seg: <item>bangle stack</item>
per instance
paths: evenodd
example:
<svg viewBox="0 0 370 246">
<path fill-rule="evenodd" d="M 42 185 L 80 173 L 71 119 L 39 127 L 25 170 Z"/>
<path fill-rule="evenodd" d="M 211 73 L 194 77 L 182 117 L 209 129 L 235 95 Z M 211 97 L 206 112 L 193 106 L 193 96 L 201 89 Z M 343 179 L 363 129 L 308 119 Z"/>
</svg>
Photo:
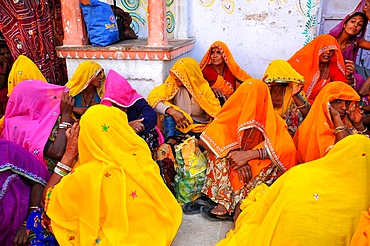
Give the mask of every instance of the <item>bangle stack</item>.
<svg viewBox="0 0 370 246">
<path fill-rule="evenodd" d="M 368 130 L 366 126 L 364 126 L 364 130 L 361 131 L 357 130 L 358 133 L 363 135 L 367 133 Z"/>
<path fill-rule="evenodd" d="M 299 106 L 297 104 L 297 109 L 299 109 L 307 107 L 308 105 L 307 101 L 306 100 L 304 104 Z"/>
<path fill-rule="evenodd" d="M 67 122 L 63 122 L 59 124 L 58 127 L 60 129 L 67 129 L 72 127 L 72 124 Z"/>
<path fill-rule="evenodd" d="M 262 160 L 266 159 L 267 157 L 267 152 L 265 148 L 261 148 L 257 149 L 257 150 L 259 154 L 259 159 Z"/>
<path fill-rule="evenodd" d="M 339 127 L 335 128 L 333 132 L 334 134 L 335 135 L 340 132 L 346 131 L 348 129 L 344 126 L 337 126 Z"/>
<path fill-rule="evenodd" d="M 66 176 L 72 169 L 72 168 L 60 162 L 59 161 L 54 169 L 54 173 L 55 173 L 62 177 Z"/>
</svg>

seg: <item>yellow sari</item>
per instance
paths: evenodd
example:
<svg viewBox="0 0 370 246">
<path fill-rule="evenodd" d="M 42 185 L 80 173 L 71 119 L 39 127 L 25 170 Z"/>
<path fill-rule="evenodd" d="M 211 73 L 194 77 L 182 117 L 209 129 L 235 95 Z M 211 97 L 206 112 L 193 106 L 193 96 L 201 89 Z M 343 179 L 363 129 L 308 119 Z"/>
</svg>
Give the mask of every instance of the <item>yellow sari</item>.
<svg viewBox="0 0 370 246">
<path fill-rule="evenodd" d="M 9 97 L 14 89 L 14 87 L 20 83 L 21 82 L 27 80 L 35 80 L 47 82 L 46 78 L 43 75 L 35 63 L 27 57 L 23 55 L 20 55 L 13 64 L 8 79 L 8 97 Z M 4 123 L 4 115 L 0 120 L 0 133 L 2 132 Z"/>
<path fill-rule="evenodd" d="M 204 78 L 197 62 L 192 58 L 180 58 L 173 66 L 170 70 L 170 74 L 162 85 L 155 87 L 148 96 L 148 104 L 154 108 L 156 107 L 159 102 L 163 103 L 170 106 L 184 114 L 191 124 L 186 128 L 176 128 L 184 133 L 191 131 L 198 133 L 203 131 L 207 124 L 194 124 L 193 120 L 190 115 L 185 112 L 175 105 L 172 104 L 171 101 L 180 89 L 176 84 L 175 77 L 179 78 L 184 86 L 193 98 L 194 97 L 202 109 L 213 119 L 220 109 L 220 104 L 209 86 L 208 82 Z"/>
<path fill-rule="evenodd" d="M 176 234 L 181 223 L 182 215 L 181 208 L 161 178 L 158 166 L 151 158 L 150 150 L 144 140 L 138 136 L 128 124 L 126 114 L 117 108 L 103 105 L 96 105 L 89 108 L 80 120 L 81 129 L 78 144 L 80 165 L 58 183 L 52 190 L 47 208 L 47 213 L 51 220 L 53 231 L 60 245 L 156 245 L 170 245 Z"/>
<path fill-rule="evenodd" d="M 351 238 L 354 233 L 362 211 L 367 210 L 370 203 L 370 170 L 368 166 L 370 155 L 370 139 L 361 135 L 353 135 L 345 138 L 337 143 L 326 156 L 311 162 L 294 167 L 283 175 L 270 187 L 263 185 L 256 187 L 243 202 L 241 206 L 242 212 L 236 222 L 235 229 L 230 231 L 225 239 L 221 240 L 217 245 L 256 245 L 260 246 L 275 245 L 287 245 L 291 246 L 298 245 L 312 246 L 321 245 L 329 246 L 334 245 L 349 245 Z"/>
<path fill-rule="evenodd" d="M 77 68 L 72 77 L 65 85 L 66 86 L 70 89 L 70 96 L 74 97 L 83 91 L 100 72 L 103 72 L 103 76 L 104 75 L 104 71 L 102 67 L 96 62 L 92 60 L 87 60 L 83 62 L 77 67 Z M 97 91 L 100 98 L 102 98 L 104 94 L 104 80 L 101 86 Z"/>
</svg>

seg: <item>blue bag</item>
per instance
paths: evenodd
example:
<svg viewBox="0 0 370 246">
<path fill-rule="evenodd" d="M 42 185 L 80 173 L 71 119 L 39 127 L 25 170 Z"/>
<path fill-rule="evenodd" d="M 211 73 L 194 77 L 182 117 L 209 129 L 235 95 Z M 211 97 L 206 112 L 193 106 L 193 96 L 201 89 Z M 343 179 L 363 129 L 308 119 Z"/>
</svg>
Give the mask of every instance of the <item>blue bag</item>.
<svg viewBox="0 0 370 246">
<path fill-rule="evenodd" d="M 119 41 L 119 34 L 116 20 L 111 8 L 110 5 L 104 2 L 100 2 L 99 0 L 90 0 L 90 4 L 85 5 L 81 3 L 80 5 L 82 10 L 87 29 L 88 37 L 90 41 L 93 46 L 106 46 Z"/>
</svg>

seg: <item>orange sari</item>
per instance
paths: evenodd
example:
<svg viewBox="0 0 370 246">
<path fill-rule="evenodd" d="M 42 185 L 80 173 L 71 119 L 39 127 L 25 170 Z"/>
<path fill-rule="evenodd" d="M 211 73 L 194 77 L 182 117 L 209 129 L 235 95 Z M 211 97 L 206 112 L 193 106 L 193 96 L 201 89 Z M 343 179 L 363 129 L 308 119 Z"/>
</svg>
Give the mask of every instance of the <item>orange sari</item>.
<svg viewBox="0 0 370 246">
<path fill-rule="evenodd" d="M 312 104 L 322 88 L 331 81 L 340 81 L 344 82 L 346 81 L 344 60 L 341 51 L 340 53 L 339 45 L 336 39 L 330 35 L 322 34 L 313 40 L 305 46 L 296 52 L 288 61 L 295 70 L 300 74 L 304 76 L 306 83 L 303 89 L 310 104 Z M 334 50 L 334 54 L 329 63 L 329 79 L 320 79 L 319 58 L 321 54 L 328 50 Z"/>
<path fill-rule="evenodd" d="M 218 159 L 224 158 L 230 151 L 240 149 L 245 150 L 245 145 L 252 143 L 254 149 L 261 148 L 265 148 L 268 154 L 268 158 L 264 160 L 255 159 L 248 162 L 252 171 L 252 178 L 250 182 L 269 166 L 277 167 L 278 173 L 284 173 L 296 164 L 296 149 L 293 141 L 289 133 L 285 122 L 273 108 L 270 93 L 267 85 L 261 81 L 256 79 L 248 79 L 240 87 L 226 102 L 211 124 L 203 132 L 200 137 L 202 140 Z M 244 136 L 249 129 L 255 129 L 259 134 L 253 136 L 264 136 L 261 141 Z M 248 184 L 240 183 L 239 179 L 234 180 L 238 182 L 231 181 L 230 185 L 233 187 L 234 192 L 238 189 L 246 187 L 247 188 Z M 207 178 L 213 179 L 220 175 L 210 175 L 207 169 Z M 231 180 L 235 171 L 229 167 L 225 167 L 229 169 Z M 206 184 L 217 183 L 217 180 L 210 181 L 206 180 Z M 204 188 L 202 192 L 209 194 Z M 217 168 L 210 166 L 210 170 Z M 229 165 L 226 161 L 224 165 Z"/>
<path fill-rule="evenodd" d="M 345 83 L 339 82 L 331 82 L 323 88 L 317 97 L 308 114 L 305 119 L 298 128 L 295 134 L 294 139 L 297 149 L 299 163 L 304 163 L 323 157 L 335 142 L 334 127 L 329 109 L 329 103 L 337 99 L 352 101 L 359 101 L 360 98 L 356 91 L 350 86 Z"/>
<path fill-rule="evenodd" d="M 216 41 L 211 45 L 202 59 L 200 63 L 200 67 L 202 71 L 208 64 L 211 64 L 211 52 L 212 48 L 217 47 L 220 51 L 221 52 L 226 65 L 237 80 L 242 81 L 242 82 L 248 79 L 253 78 L 241 68 L 239 66 L 235 61 L 227 45 L 224 43 L 220 41 Z M 212 86 L 212 88 L 217 88 L 221 89 L 224 94 L 227 95 L 231 95 L 234 91 L 223 77 L 219 75 L 217 78 L 216 82 Z"/>
</svg>

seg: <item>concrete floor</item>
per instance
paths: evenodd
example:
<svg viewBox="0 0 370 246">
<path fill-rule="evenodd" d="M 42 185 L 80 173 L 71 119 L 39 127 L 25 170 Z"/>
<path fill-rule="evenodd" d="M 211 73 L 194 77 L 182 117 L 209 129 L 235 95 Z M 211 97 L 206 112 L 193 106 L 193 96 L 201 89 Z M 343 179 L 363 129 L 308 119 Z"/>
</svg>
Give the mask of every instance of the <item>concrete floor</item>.
<svg viewBox="0 0 370 246">
<path fill-rule="evenodd" d="M 189 215 L 183 214 L 183 219 L 177 235 L 173 241 L 172 246 L 212 246 L 225 237 L 226 233 L 233 227 L 233 222 L 225 221 L 211 221 L 204 218 L 201 214 Z"/>
</svg>

